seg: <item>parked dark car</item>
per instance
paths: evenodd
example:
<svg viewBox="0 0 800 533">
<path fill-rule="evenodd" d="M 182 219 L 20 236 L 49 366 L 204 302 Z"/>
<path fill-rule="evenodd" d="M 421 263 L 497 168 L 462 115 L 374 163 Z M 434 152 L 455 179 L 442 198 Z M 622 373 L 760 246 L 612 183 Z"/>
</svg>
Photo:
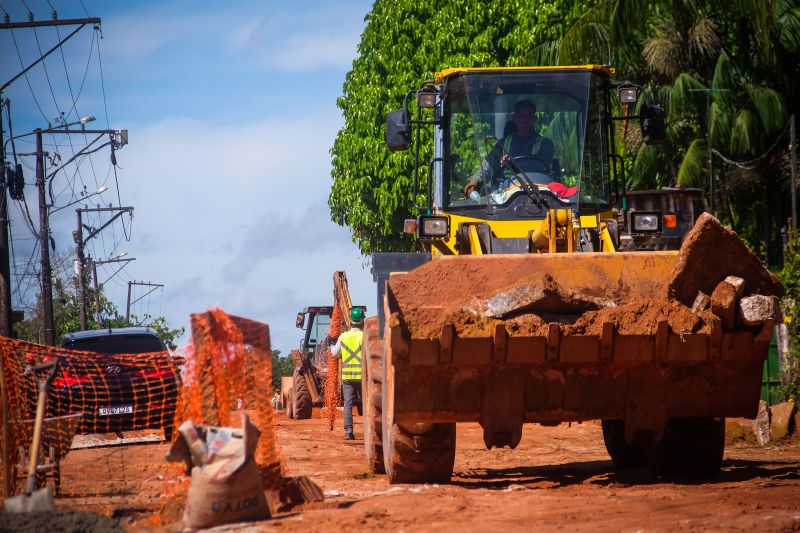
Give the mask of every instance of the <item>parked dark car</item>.
<svg viewBox="0 0 800 533">
<path fill-rule="evenodd" d="M 48 407 L 48 416 L 84 412 L 78 433 L 100 433 L 162 428 L 168 441 L 172 436 L 178 395 L 181 384 L 179 366 L 185 362 L 182 358 L 172 356 L 165 345 L 151 328 L 131 327 L 76 332 L 65 335 L 61 343 L 61 348 L 91 353 L 60 354 L 59 369 L 53 382 Z"/>
</svg>

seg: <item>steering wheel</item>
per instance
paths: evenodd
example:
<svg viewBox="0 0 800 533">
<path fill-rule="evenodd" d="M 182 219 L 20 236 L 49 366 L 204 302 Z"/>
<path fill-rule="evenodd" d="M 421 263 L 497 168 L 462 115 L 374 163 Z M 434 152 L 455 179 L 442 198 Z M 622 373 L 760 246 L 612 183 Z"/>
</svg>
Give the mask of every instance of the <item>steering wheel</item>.
<svg viewBox="0 0 800 533">
<path fill-rule="evenodd" d="M 534 172 L 538 172 L 547 173 L 550 171 L 550 165 L 543 159 L 535 155 L 523 155 L 511 158 L 513 161 L 519 165 L 522 170 Z M 527 161 L 536 163 L 542 168 L 526 169 L 522 168 L 522 163 Z"/>
</svg>

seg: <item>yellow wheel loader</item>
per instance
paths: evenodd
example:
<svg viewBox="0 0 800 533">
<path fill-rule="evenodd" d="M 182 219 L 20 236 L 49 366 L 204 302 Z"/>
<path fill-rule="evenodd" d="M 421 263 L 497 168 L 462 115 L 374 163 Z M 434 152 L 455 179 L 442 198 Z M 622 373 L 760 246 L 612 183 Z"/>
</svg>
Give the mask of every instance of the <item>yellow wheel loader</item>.
<svg viewBox="0 0 800 533">
<path fill-rule="evenodd" d="M 387 115 L 385 140 L 390 151 L 415 148 L 414 199 L 425 197 L 417 218 L 406 222 L 406 231 L 415 233 L 424 253 L 373 255 L 373 272 L 378 285 L 378 316 L 368 318 L 365 325 L 363 397 L 366 457 L 372 472 L 386 472 L 391 483 L 444 482 L 451 478 L 455 452 L 456 422 L 480 422 L 486 447 L 517 447 L 525 423 L 553 424 L 601 419 L 606 446 L 616 467 L 649 465 L 656 475 L 713 475 L 721 469 L 725 416 L 753 416 L 758 403 L 760 372 L 771 335 L 772 317 L 747 327 L 720 321 L 702 302 L 690 311 L 695 295 L 708 294 L 730 274 L 742 274 L 728 264 L 700 265 L 705 233 L 697 237 L 692 258 L 679 261 L 678 245 L 695 218 L 690 209 L 669 210 L 685 204 L 683 191 L 664 191 L 630 209 L 622 159 L 615 149 L 615 129 L 619 121 L 638 121 L 644 143 L 656 144 L 666 141 L 663 111 L 646 100 L 640 86 L 613 82 L 613 67 L 590 65 L 566 67 L 458 68 L 445 70 L 407 94 L 402 108 Z M 683 287 L 682 302 L 659 305 L 646 299 L 673 292 L 683 278 L 675 274 L 676 264 L 697 269 L 697 287 Z M 421 129 L 433 143 L 426 190 L 419 190 Z M 746 295 L 779 292 L 766 272 L 747 279 Z M 731 241 L 732 264 L 750 254 L 744 245 Z"/>
</svg>

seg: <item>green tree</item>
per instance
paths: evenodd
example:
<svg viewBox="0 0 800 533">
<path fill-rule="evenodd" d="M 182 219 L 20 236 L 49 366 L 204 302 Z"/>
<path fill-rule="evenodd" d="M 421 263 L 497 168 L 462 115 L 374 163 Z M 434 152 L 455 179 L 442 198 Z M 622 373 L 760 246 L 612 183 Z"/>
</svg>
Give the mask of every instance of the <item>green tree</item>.
<svg viewBox="0 0 800 533">
<path fill-rule="evenodd" d="M 787 398 L 792 398 L 795 402 L 800 401 L 800 235 L 793 238 L 789 244 L 786 256 L 787 261 L 779 276 L 786 289 L 786 295 L 783 301 L 784 314 L 789 332 L 789 351 L 786 367 L 781 369 L 784 374 L 789 376 L 790 380 L 785 392 Z"/>
<path fill-rule="evenodd" d="M 359 54 L 345 80 L 342 96 L 336 101 L 344 116 L 345 124 L 338 134 L 331 150 L 333 183 L 329 199 L 332 221 L 351 228 L 354 240 L 364 254 L 380 251 L 407 251 L 413 247 L 412 238 L 402 233 L 403 220 L 416 214 L 413 208 L 413 155 L 409 152 L 389 153 L 384 144 L 385 114 L 402 105 L 405 94 L 433 76 L 435 72 L 449 67 L 514 66 L 529 64 L 535 54 L 546 55 L 540 45 L 558 40 L 593 1 L 535 0 L 507 2 L 487 2 L 476 0 L 417 2 L 410 0 L 377 0 L 366 18 L 366 25 L 358 48 Z M 425 162 L 432 158 L 430 131 L 423 128 L 421 148 L 421 191 L 426 190 Z"/>
<path fill-rule="evenodd" d="M 754 247 L 761 248 L 776 237 L 775 226 L 781 226 L 787 215 L 788 173 L 786 169 L 786 127 L 788 115 L 800 111 L 800 2 L 793 0 L 718 2 L 711 0 L 603 0 L 582 16 L 556 45 L 558 62 L 607 62 L 616 65 L 624 76 L 647 87 L 647 96 L 667 110 L 671 142 L 665 147 L 643 147 L 636 135 L 628 136 L 626 147 L 632 169 L 629 186 L 637 188 L 680 184 L 705 189 L 706 197 L 722 220 L 734 226 Z M 716 166 L 712 200 L 708 168 L 709 150 L 713 153 Z M 726 164 L 731 161 L 748 162 L 744 164 Z"/>
<path fill-rule="evenodd" d="M 284 377 L 292 376 L 294 371 L 294 362 L 290 356 L 282 357 L 280 355 L 280 350 L 272 350 L 272 372 L 273 386 L 275 390 L 281 390 L 281 378 Z"/>
</svg>

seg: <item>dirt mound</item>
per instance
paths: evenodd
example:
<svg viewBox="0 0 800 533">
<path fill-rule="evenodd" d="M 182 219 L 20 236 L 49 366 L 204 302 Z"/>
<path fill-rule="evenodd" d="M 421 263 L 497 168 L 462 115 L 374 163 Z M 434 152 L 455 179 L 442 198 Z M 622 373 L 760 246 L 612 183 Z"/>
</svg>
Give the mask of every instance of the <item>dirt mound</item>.
<svg viewBox="0 0 800 533">
<path fill-rule="evenodd" d="M 731 275 L 745 280 L 744 297 L 755 294 L 783 296 L 785 292 L 779 280 L 765 268 L 761 261 L 734 232 L 722 226 L 717 219 L 707 213 L 703 213 L 699 218 L 683 242 L 679 256 L 669 276 L 668 287 L 670 296 L 686 305 L 691 306 L 699 290 L 710 295 L 719 282 Z"/>
<path fill-rule="evenodd" d="M 20 533 L 37 533 L 45 531 L 52 533 L 123 533 L 124 531 L 116 520 L 88 512 L 71 510 L 58 510 L 54 511 L 29 513 L 0 513 L 0 531 L 12 531 Z"/>
</svg>

